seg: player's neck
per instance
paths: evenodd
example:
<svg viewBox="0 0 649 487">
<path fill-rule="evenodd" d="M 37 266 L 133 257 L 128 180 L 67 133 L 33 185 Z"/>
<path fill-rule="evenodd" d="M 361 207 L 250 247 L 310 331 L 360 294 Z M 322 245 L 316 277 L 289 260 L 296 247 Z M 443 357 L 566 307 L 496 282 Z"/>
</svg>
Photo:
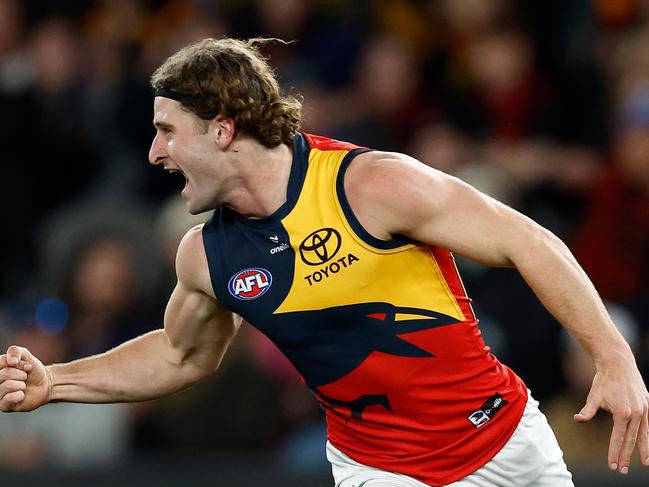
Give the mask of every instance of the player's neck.
<svg viewBox="0 0 649 487">
<path fill-rule="evenodd" d="M 245 140 L 235 146 L 237 163 L 240 164 L 239 184 L 232 190 L 227 206 L 242 215 L 251 218 L 261 218 L 269 216 L 285 203 L 287 196 L 287 191 L 292 162 L 292 147 L 283 144 L 271 149 L 251 140 Z"/>
</svg>

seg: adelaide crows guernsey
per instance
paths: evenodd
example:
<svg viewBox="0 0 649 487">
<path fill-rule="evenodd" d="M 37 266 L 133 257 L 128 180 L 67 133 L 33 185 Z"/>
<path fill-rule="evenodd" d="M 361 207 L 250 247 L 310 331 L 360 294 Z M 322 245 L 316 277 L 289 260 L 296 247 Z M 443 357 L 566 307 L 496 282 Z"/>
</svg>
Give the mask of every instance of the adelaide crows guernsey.
<svg viewBox="0 0 649 487">
<path fill-rule="evenodd" d="M 488 351 L 478 330 L 477 321 L 449 251 L 396 236 L 388 242 L 373 237 L 360 225 L 346 199 L 343 182 L 345 171 L 354 157 L 368 149 L 318 136 L 298 133 L 293 143 L 293 158 L 286 203 L 266 219 L 248 219 L 226 208 L 218 208 L 203 228 L 203 237 L 214 291 L 220 302 L 266 334 L 293 363 L 326 412 L 329 442 L 353 459 L 370 466 L 407 475 L 430 485 L 448 484 L 469 474 L 488 462 L 511 436 L 523 412 L 528 393 L 522 381 Z"/>
</svg>

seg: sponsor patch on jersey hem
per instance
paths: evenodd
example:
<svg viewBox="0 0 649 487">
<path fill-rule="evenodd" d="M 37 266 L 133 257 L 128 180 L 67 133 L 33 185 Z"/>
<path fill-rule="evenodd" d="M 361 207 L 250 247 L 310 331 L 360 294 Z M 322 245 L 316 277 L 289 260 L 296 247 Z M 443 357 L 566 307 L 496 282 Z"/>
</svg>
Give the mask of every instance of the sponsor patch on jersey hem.
<svg viewBox="0 0 649 487">
<path fill-rule="evenodd" d="M 485 401 L 481 408 L 470 414 L 467 418 L 476 428 L 479 428 L 488 422 L 507 402 L 498 392 Z"/>
</svg>

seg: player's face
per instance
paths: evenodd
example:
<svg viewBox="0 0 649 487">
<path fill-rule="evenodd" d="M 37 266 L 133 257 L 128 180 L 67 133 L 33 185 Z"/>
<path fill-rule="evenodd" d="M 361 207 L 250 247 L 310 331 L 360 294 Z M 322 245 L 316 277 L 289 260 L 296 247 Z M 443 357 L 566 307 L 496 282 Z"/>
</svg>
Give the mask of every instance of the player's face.
<svg viewBox="0 0 649 487">
<path fill-rule="evenodd" d="M 169 173 L 177 172 L 185 176 L 185 185 L 181 193 L 182 197 L 187 201 L 189 212 L 194 214 L 213 209 L 223 203 L 220 199 L 222 175 L 218 174 L 220 152 L 211 137 L 210 131 L 201 130 L 198 118 L 193 114 L 182 109 L 181 104 L 174 100 L 162 97 L 156 97 L 154 103 L 154 117 L 153 122 L 156 129 L 156 134 L 149 151 L 149 162 L 154 165 L 162 165 Z"/>
</svg>

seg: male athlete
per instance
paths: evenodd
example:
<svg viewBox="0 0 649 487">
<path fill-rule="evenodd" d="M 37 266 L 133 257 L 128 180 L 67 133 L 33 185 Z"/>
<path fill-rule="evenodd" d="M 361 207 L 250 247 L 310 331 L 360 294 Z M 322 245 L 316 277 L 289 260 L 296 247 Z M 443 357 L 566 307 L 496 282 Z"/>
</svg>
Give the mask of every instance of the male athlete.
<svg viewBox="0 0 649 487">
<path fill-rule="evenodd" d="M 0 411 L 29 411 L 54 400 L 95 403 L 149 400 L 183 389 L 216 371 L 243 318 L 267 334 L 291 360 L 326 411 L 328 426 L 327 452 L 337 486 L 573 486 L 551 429 L 521 379 L 494 357 L 484 343 L 450 251 L 491 266 L 515 266 L 546 307 L 589 352 L 598 367 L 592 388 L 575 421 L 588 422 L 600 408 L 612 413 L 614 422 L 607 465 L 625 474 L 637 441 L 643 463 L 649 466 L 649 396 L 630 349 L 609 318 L 593 286 L 565 246 L 556 237 L 527 218 L 463 183 L 401 154 L 372 151 L 346 143 L 299 132 L 300 102 L 282 95 L 272 71 L 257 49 L 259 41 L 205 40 L 174 53 L 151 77 L 155 95 L 153 122 L 157 130 L 149 153 L 150 163 L 184 175 L 186 183 L 182 193 L 192 214 L 215 209 L 209 222 L 188 232 L 179 246 L 176 265 L 178 282 L 166 309 L 164 328 L 141 336 L 102 354 L 63 364 L 45 366 L 25 348 L 12 345 L 0 359 Z"/>
</svg>

